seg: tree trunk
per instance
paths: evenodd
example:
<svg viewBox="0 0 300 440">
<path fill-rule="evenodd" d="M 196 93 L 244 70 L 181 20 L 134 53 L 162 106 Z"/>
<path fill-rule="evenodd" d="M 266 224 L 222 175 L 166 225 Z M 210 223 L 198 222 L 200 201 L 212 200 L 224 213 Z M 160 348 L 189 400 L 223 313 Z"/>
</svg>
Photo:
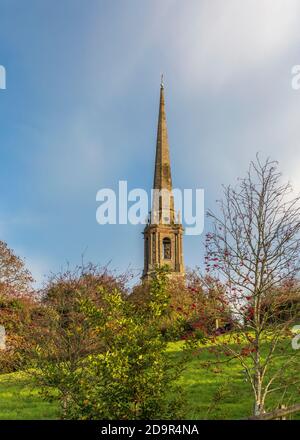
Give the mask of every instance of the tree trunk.
<svg viewBox="0 0 300 440">
<path fill-rule="evenodd" d="M 254 369 L 255 367 L 255 375 L 254 382 L 255 392 L 254 415 L 258 416 L 264 413 L 264 401 L 262 389 L 262 381 L 260 367 L 261 367 L 260 362 L 260 355 L 259 350 L 257 347 L 257 350 Z M 258 344 L 256 346 L 258 347 Z"/>
</svg>

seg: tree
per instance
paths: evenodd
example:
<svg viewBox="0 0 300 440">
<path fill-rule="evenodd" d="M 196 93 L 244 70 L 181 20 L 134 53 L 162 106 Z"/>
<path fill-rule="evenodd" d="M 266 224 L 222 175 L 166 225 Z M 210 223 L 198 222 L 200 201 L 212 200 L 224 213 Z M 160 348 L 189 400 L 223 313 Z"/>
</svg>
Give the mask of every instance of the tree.
<svg viewBox="0 0 300 440">
<path fill-rule="evenodd" d="M 0 293 L 0 325 L 4 327 L 6 336 L 5 341 L 5 347 L 0 352 L 0 372 L 4 373 L 15 371 L 25 367 L 27 360 L 27 347 L 33 342 L 29 336 L 32 328 L 36 325 L 35 314 L 39 308 L 39 304 L 31 295 L 23 294 L 20 296 L 9 295 L 4 293 Z"/>
<path fill-rule="evenodd" d="M 54 384 L 59 388 L 63 417 L 67 409 L 70 398 L 69 388 L 66 384 L 81 365 L 84 358 L 93 353 L 99 353 L 103 348 L 103 343 L 96 333 L 91 323 L 86 317 L 81 306 L 84 301 L 88 301 L 96 307 L 106 307 L 101 292 L 105 290 L 108 294 L 117 289 L 123 297 L 127 297 L 125 287 L 126 275 L 116 276 L 105 267 L 98 267 L 90 263 L 77 267 L 73 270 L 69 268 L 57 274 L 51 275 L 47 283 L 40 293 L 40 312 L 35 314 L 35 326 L 31 326 L 29 340 L 33 342 L 28 348 L 28 358 L 37 369 L 32 370 L 33 375 L 44 388 L 46 393 L 51 399 L 50 385 Z"/>
<path fill-rule="evenodd" d="M 223 299 L 225 290 L 222 284 L 208 275 L 200 272 L 199 267 L 192 270 L 188 270 L 184 278 L 169 276 L 166 282 L 166 289 L 169 297 L 168 306 L 160 323 L 162 332 L 166 339 L 173 341 L 181 337 L 197 332 L 199 336 L 213 333 L 216 329 L 216 325 L 220 326 L 228 323 L 231 319 L 229 307 L 224 307 L 224 303 Z M 129 299 L 135 306 L 141 309 L 146 309 L 151 299 L 151 284 L 143 283 L 134 287 Z"/>
<path fill-rule="evenodd" d="M 160 320 L 160 329 L 165 338 L 169 340 L 175 340 L 184 334 L 186 325 L 187 323 L 195 314 L 193 303 L 194 299 L 191 291 L 187 286 L 184 278 L 174 277 L 171 276 L 166 278 L 166 291 L 168 295 L 168 304 L 164 313 Z M 136 307 L 139 312 L 145 312 L 149 309 L 149 305 L 152 300 L 152 287 L 151 283 L 141 283 L 133 288 L 133 290 L 127 299 Z"/>
<path fill-rule="evenodd" d="M 8 372 L 16 370 L 24 365 L 24 356 L 23 349 L 26 339 L 27 330 L 31 323 L 31 314 L 36 305 L 31 286 L 33 279 L 28 269 L 26 269 L 24 261 L 13 252 L 4 241 L 0 241 L 0 325 L 4 327 L 6 335 L 6 340 L 5 349 L 0 351 L 0 372 Z"/>
<path fill-rule="evenodd" d="M 127 300 L 117 288 L 111 291 L 104 287 L 98 290 L 103 302 L 100 306 L 85 296 L 81 297 L 80 305 L 86 324 L 94 333 L 101 342 L 101 350 L 79 358 L 74 368 L 70 368 L 70 360 L 66 359 L 60 362 L 52 362 L 50 358 L 42 357 L 37 365 L 39 369 L 37 379 L 42 386 L 45 397 L 49 397 L 49 390 L 54 389 L 54 396 L 59 399 L 63 407 L 62 417 L 72 419 L 132 419 L 171 418 L 179 416 L 182 408 L 182 393 L 176 388 L 176 381 L 180 372 L 178 365 L 171 361 L 166 351 L 167 344 L 160 332 L 159 323 L 168 305 L 168 295 L 166 291 L 165 273 L 161 269 L 151 284 L 151 299 L 146 310 L 140 310 Z"/>
<path fill-rule="evenodd" d="M 218 279 L 208 274 L 202 274 L 198 268 L 195 269 L 187 273 L 187 289 L 190 291 L 193 298 L 193 305 L 192 303 L 193 314 L 191 317 L 192 328 L 202 332 L 206 335 L 213 335 L 217 332 L 225 331 L 227 327 L 231 328 L 234 326 L 234 322 L 229 305 L 226 299 L 226 286 Z"/>
<path fill-rule="evenodd" d="M 28 292 L 31 282 L 32 284 L 33 279 L 28 269 L 26 269 L 24 261 L 20 257 L 16 256 L 14 252 L 9 248 L 5 242 L 0 241 L 0 292 L 7 291 L 18 294 Z"/>
<path fill-rule="evenodd" d="M 256 161 L 251 163 L 246 178 L 240 179 L 237 187 L 224 187 L 224 198 L 219 203 L 220 213 L 216 214 L 210 211 L 208 215 L 213 224 L 212 232 L 206 235 L 206 269 L 208 273 L 217 275 L 226 285 L 227 302 L 231 307 L 239 332 L 233 336 L 232 343 L 223 344 L 223 340 L 219 340 L 219 348 L 223 349 L 228 357 L 238 359 L 243 367 L 254 394 L 254 414 L 258 415 L 264 412 L 266 397 L 272 392 L 292 384 L 285 381 L 284 375 L 288 367 L 292 367 L 298 352 L 291 350 L 290 328 L 296 318 L 297 310 L 288 302 L 289 306 L 285 314 L 285 319 L 279 319 L 279 315 L 287 301 L 287 290 L 283 298 L 280 293 L 284 284 L 293 283 L 293 296 L 299 295 L 299 285 L 293 281 L 299 272 L 300 238 L 300 217 L 299 196 L 293 197 L 291 184 L 281 182 L 281 175 L 278 171 L 277 163 L 269 159 L 262 163 L 257 155 Z M 279 367 L 275 367 L 275 360 L 281 363 Z M 293 383 L 297 383 L 297 379 L 293 378 Z"/>
</svg>

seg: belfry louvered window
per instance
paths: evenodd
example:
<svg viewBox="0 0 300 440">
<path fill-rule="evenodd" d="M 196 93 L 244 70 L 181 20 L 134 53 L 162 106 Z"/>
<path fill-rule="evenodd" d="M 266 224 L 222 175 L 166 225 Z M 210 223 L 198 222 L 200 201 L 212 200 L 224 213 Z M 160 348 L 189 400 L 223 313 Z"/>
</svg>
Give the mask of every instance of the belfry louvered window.
<svg viewBox="0 0 300 440">
<path fill-rule="evenodd" d="M 166 259 L 171 259 L 171 242 L 170 238 L 164 238 L 163 241 L 163 258 Z"/>
</svg>

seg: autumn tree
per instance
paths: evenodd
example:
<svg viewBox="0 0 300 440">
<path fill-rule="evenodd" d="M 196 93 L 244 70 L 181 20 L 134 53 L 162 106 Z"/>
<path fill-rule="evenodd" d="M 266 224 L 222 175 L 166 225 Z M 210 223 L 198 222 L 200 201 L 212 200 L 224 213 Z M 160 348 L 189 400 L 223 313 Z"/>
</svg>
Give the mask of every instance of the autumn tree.
<svg viewBox="0 0 300 440">
<path fill-rule="evenodd" d="M 81 345 L 80 355 L 61 358 L 55 356 L 55 346 L 50 345 L 50 350 L 44 345 L 39 347 L 35 376 L 44 396 L 58 399 L 61 405 L 61 417 L 71 419 L 143 419 L 172 418 L 182 415 L 183 403 L 182 392 L 176 383 L 181 371 L 181 364 L 174 363 L 167 352 L 167 343 L 160 333 L 160 321 L 166 310 L 168 303 L 165 272 L 162 268 L 152 281 L 150 291 L 150 300 L 145 309 L 139 309 L 123 295 L 122 291 L 115 287 L 112 291 L 109 285 L 98 286 L 96 290 L 101 298 L 99 302 L 93 300 L 93 296 L 83 294 L 87 286 L 82 285 L 82 294 L 77 299 L 75 311 L 81 315 L 76 327 L 62 325 L 60 332 L 60 341 L 55 338 L 55 344 L 61 344 L 65 351 L 67 340 L 74 347 L 81 334 L 90 336 L 90 341 L 99 342 L 98 349 L 84 353 L 84 345 Z"/>
<path fill-rule="evenodd" d="M 184 278 L 168 276 L 166 279 L 166 290 L 168 297 L 168 303 L 164 315 L 160 321 L 160 329 L 165 338 L 172 340 L 176 339 L 184 333 L 186 323 L 191 319 L 194 314 L 193 296 L 190 290 L 188 289 Z M 135 285 L 127 300 L 134 305 L 139 311 L 146 311 L 148 308 L 151 301 L 151 283 L 143 283 Z M 167 271 L 167 266 L 165 268 Z"/>
<path fill-rule="evenodd" d="M 276 162 L 269 159 L 263 162 L 258 157 L 251 163 L 246 178 L 240 179 L 236 187 L 224 187 L 224 197 L 219 203 L 219 213 L 208 212 L 208 216 L 213 225 L 212 232 L 206 235 L 206 269 L 208 274 L 213 274 L 226 284 L 226 299 L 232 311 L 238 330 L 232 337 L 230 341 L 220 338 L 219 346 L 229 358 L 238 359 L 243 367 L 254 396 L 254 414 L 258 415 L 264 412 L 266 399 L 269 394 L 292 385 L 297 386 L 297 377 L 293 377 L 292 381 L 286 382 L 285 373 L 292 370 L 299 352 L 291 350 L 290 329 L 297 316 L 297 309 L 292 305 L 298 301 L 287 301 L 289 294 L 299 298 L 299 284 L 294 282 L 299 272 L 300 238 L 300 201 L 299 196 L 293 196 L 290 183 L 283 183 Z M 287 289 L 282 290 L 282 286 L 292 286 L 291 291 Z"/>
<path fill-rule="evenodd" d="M 217 278 L 207 273 L 201 273 L 200 269 L 196 267 L 196 268 L 187 272 L 186 286 L 192 297 L 192 307 L 193 313 L 190 317 L 193 330 L 194 329 L 198 329 L 198 331 L 202 331 L 204 335 L 213 335 L 219 332 L 225 331 L 234 327 L 234 318 L 232 315 L 226 296 L 226 286 Z"/>
<path fill-rule="evenodd" d="M 5 344 L 5 348 L 0 351 L 0 372 L 6 372 L 13 371 L 24 366 L 23 348 L 25 343 L 28 326 L 30 326 L 31 320 L 31 314 L 36 305 L 31 285 L 33 279 L 23 260 L 18 256 L 8 246 L 5 242 L 0 241 L 0 325 L 4 327 L 6 336 Z"/>
<path fill-rule="evenodd" d="M 214 333 L 218 328 L 232 322 L 232 318 L 230 308 L 225 303 L 225 287 L 220 281 L 205 273 L 201 272 L 199 267 L 187 270 L 184 277 L 173 276 L 173 274 L 169 272 L 166 282 L 166 290 L 168 294 L 169 301 L 163 318 L 160 323 L 161 330 L 166 339 L 175 341 L 174 340 L 194 334 L 200 336 Z M 128 298 L 138 309 L 146 309 L 151 299 L 151 283 L 142 283 L 134 287 Z"/>
<path fill-rule="evenodd" d="M 12 249 L 10 249 L 6 243 L 0 240 L 0 292 L 13 293 L 18 294 L 28 292 L 29 287 L 33 280 L 30 272 L 25 266 L 24 261 L 20 257 L 16 255 Z"/>
<path fill-rule="evenodd" d="M 112 273 L 107 267 L 99 267 L 89 263 L 51 275 L 40 293 L 40 309 L 35 318 L 36 325 L 31 327 L 31 339 L 34 343 L 28 348 L 32 351 L 30 357 L 33 365 L 37 366 L 42 371 L 51 370 L 56 371 L 54 365 L 63 366 L 59 376 L 63 382 L 61 374 L 68 376 L 77 369 L 83 358 L 93 353 L 101 351 L 103 345 L 82 310 L 81 305 L 83 301 L 90 301 L 94 306 L 101 307 L 103 303 L 102 291 L 105 290 L 108 294 L 117 288 L 121 293 L 122 297 L 126 297 L 126 274 L 117 276 Z M 67 406 L 68 394 L 67 389 L 64 395 L 62 387 L 62 399 Z M 33 371 L 34 376 L 40 373 Z"/>
</svg>

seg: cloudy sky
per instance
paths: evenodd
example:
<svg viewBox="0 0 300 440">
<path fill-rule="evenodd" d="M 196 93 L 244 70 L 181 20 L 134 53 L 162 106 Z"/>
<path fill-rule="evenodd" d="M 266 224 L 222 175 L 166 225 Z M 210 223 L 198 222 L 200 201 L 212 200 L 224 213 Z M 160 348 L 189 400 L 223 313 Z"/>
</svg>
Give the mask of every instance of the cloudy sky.
<svg viewBox="0 0 300 440">
<path fill-rule="evenodd" d="M 300 191 L 300 92 L 291 88 L 291 68 L 300 63 L 300 0 L 110 0 L 0 0 L 0 63 L 7 71 L 7 90 L 0 90 L 0 237 L 24 257 L 38 282 L 50 271 L 57 271 L 68 262 L 72 264 L 80 263 L 83 252 L 87 261 L 104 264 L 111 260 L 111 267 L 122 270 L 129 266 L 141 270 L 143 258 L 142 225 L 99 226 L 96 222 L 96 193 L 101 187 L 116 188 L 119 180 L 127 180 L 129 189 L 137 187 L 150 189 L 153 175 L 160 74 L 164 72 L 168 124 L 174 186 L 181 188 L 204 188 L 206 208 L 214 208 L 222 184 L 235 183 L 237 176 L 243 175 L 257 151 L 278 160 L 285 179 L 289 179 Z M 202 237 L 186 236 L 184 240 L 185 263 L 189 266 L 202 265 Z"/>
</svg>

